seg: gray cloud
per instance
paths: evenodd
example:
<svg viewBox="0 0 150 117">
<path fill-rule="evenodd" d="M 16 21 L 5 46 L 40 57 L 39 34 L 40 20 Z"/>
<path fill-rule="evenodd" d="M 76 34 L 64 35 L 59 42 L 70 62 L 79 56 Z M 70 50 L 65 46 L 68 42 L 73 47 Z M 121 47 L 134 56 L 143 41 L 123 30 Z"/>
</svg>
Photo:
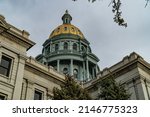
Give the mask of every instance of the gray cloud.
<svg viewBox="0 0 150 117">
<path fill-rule="evenodd" d="M 52 30 L 62 23 L 61 18 L 66 9 L 68 9 L 73 18 L 72 22 L 75 26 L 79 27 L 84 34 L 86 38 L 90 41 L 93 52 L 98 56 L 101 60 L 99 64 L 101 68 L 108 67 L 118 62 L 125 56 L 129 54 L 134 51 L 138 53 L 146 59 L 150 63 L 150 53 L 149 55 L 150 47 L 149 45 L 150 41 L 150 17 L 149 13 L 150 7 L 148 4 L 147 8 L 144 8 L 145 2 L 144 0 L 130 0 L 122 1 L 122 6 L 123 16 L 129 24 L 127 28 L 117 26 L 113 21 L 113 15 L 111 11 L 111 7 L 107 7 L 110 1 L 98 1 L 95 3 L 88 3 L 87 0 L 74 2 L 70 0 L 42 0 L 44 1 L 36 0 L 2 0 L 0 3 L 0 12 L 5 16 L 7 21 L 20 29 L 24 29 L 30 32 L 30 36 L 33 41 L 37 43 L 33 48 L 29 50 L 28 55 L 36 56 L 41 53 L 42 43 L 47 39 L 50 34 Z"/>
</svg>

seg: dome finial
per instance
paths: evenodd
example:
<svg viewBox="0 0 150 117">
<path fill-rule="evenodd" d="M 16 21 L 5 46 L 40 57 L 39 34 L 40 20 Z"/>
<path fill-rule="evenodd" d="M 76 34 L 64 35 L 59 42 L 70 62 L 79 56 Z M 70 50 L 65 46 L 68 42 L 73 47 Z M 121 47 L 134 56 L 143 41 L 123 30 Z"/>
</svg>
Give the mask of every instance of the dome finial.
<svg viewBox="0 0 150 117">
<path fill-rule="evenodd" d="M 68 12 L 68 10 L 66 10 L 64 15 L 62 16 L 63 24 L 71 24 L 72 17 L 71 16 Z"/>
<path fill-rule="evenodd" d="M 68 14 L 68 10 L 67 11 L 66 9 L 65 14 Z"/>
</svg>

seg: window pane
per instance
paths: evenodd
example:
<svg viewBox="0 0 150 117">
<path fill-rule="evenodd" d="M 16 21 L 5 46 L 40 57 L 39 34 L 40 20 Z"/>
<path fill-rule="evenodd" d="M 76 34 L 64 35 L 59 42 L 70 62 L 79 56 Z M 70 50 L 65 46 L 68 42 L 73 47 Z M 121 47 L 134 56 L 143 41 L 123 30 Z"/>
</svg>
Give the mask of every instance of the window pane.
<svg viewBox="0 0 150 117">
<path fill-rule="evenodd" d="M 68 69 L 66 68 L 64 68 L 63 71 L 64 74 L 67 74 L 68 73 Z"/>
<path fill-rule="evenodd" d="M 67 31 L 67 27 L 64 27 L 64 30 Z"/>
<path fill-rule="evenodd" d="M 5 98 L 5 96 L 0 95 L 0 100 L 4 100 Z"/>
<path fill-rule="evenodd" d="M 73 50 L 77 50 L 77 44 L 75 42 L 73 45 Z"/>
<path fill-rule="evenodd" d="M 0 74 L 2 74 L 6 76 L 8 76 L 8 70 L 7 69 L 0 66 Z"/>
<path fill-rule="evenodd" d="M 58 49 L 58 44 L 56 44 L 55 47 L 55 51 L 59 50 Z"/>
<path fill-rule="evenodd" d="M 65 42 L 64 45 L 64 49 L 67 50 L 68 48 L 68 43 Z"/>
<path fill-rule="evenodd" d="M 34 100 L 42 100 L 42 93 L 38 91 L 35 91 L 34 98 Z"/>
<path fill-rule="evenodd" d="M 9 62 L 6 58 L 2 57 L 1 63 L 1 67 L 2 66 L 6 68 L 8 68 L 9 67 L 10 61 Z"/>
<path fill-rule="evenodd" d="M 0 74 L 2 74 L 6 76 L 9 76 L 9 74 L 11 63 L 11 59 L 5 56 L 2 56 L 0 67 Z"/>
<path fill-rule="evenodd" d="M 76 69 L 74 69 L 74 78 L 78 78 L 78 70 Z"/>
</svg>

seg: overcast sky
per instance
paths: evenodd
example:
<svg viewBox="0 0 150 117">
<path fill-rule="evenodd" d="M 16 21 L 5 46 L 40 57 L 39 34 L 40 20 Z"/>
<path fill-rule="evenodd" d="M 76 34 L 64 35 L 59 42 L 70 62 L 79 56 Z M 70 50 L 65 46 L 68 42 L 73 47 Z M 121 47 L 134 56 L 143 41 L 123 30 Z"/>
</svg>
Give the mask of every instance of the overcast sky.
<svg viewBox="0 0 150 117">
<path fill-rule="evenodd" d="M 72 24 L 78 27 L 83 33 L 86 38 L 90 43 L 92 50 L 92 52 L 98 56 L 100 60 L 99 65 L 101 69 L 111 66 L 122 60 L 123 57 L 133 52 L 133 51 L 141 55 L 146 61 L 150 62 L 150 3 L 145 9 L 145 0 L 122 0 L 122 10 L 124 19 L 128 22 L 128 28 L 120 27 L 113 22 L 113 13 L 111 12 L 112 6 L 108 7 L 111 0 L 99 0 L 95 3 L 91 3 L 87 2 L 89 0 L 78 0 L 76 3 L 71 0 L 0 0 L 0 13 L 5 17 L 7 22 L 22 30 L 26 30 L 30 33 L 30 37 L 32 41 L 36 42 L 36 45 L 28 51 L 28 55 L 34 57 L 41 53 L 43 43 L 49 36 L 53 29 L 57 27 L 58 25 L 62 24 L 61 18 L 67 8 L 73 19 Z"/>
</svg>

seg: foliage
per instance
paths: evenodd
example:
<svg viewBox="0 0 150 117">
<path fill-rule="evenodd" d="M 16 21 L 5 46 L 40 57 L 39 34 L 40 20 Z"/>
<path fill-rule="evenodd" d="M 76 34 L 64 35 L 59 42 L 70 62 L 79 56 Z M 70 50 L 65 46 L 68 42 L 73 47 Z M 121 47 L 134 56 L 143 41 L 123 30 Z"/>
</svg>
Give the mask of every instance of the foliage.
<svg viewBox="0 0 150 117">
<path fill-rule="evenodd" d="M 108 78 L 101 80 L 100 84 L 101 88 L 100 89 L 100 93 L 98 97 L 99 99 L 110 100 L 126 100 L 130 98 L 131 94 L 129 94 L 125 88 L 121 83 L 117 83 L 114 79 L 115 78 Z"/>
<path fill-rule="evenodd" d="M 55 87 L 53 89 L 53 95 L 54 93 L 53 99 L 56 100 L 90 100 L 91 98 L 86 90 L 81 87 L 71 76 L 66 76 L 66 77 L 64 85 L 61 86 L 61 89 L 59 89 Z"/>
<path fill-rule="evenodd" d="M 121 5 L 121 0 L 113 0 L 112 3 L 112 12 L 115 14 L 113 20 L 114 18 L 114 23 L 115 21 L 118 25 L 127 27 L 127 22 L 126 24 L 124 20 L 121 16 L 122 12 L 120 11 Z"/>
</svg>

